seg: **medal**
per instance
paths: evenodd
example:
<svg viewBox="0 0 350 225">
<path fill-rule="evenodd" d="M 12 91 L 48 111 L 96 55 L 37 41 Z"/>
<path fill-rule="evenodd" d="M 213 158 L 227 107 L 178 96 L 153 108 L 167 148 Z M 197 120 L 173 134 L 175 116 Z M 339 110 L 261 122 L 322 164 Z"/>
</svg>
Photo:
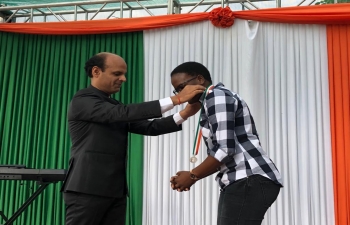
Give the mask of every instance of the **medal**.
<svg viewBox="0 0 350 225">
<path fill-rule="evenodd" d="M 197 162 L 197 158 L 194 156 L 193 155 L 190 159 L 191 164 L 192 163 L 196 163 Z"/>
<path fill-rule="evenodd" d="M 196 133 L 195 140 L 193 147 L 193 156 L 189 158 L 191 163 L 196 163 L 197 161 L 196 155 L 197 155 L 199 150 L 201 138 L 202 137 L 202 133 L 200 129 L 199 130 L 200 125 L 200 121 L 201 117 L 199 116 L 197 127 Z M 206 95 L 207 95 L 209 90 L 213 89 L 214 87 L 212 84 L 211 86 L 207 87 L 205 92 L 204 95 L 203 102 Z M 203 104 L 202 102 L 202 106 L 203 108 Z M 201 110 L 203 109 L 202 107 Z"/>
</svg>

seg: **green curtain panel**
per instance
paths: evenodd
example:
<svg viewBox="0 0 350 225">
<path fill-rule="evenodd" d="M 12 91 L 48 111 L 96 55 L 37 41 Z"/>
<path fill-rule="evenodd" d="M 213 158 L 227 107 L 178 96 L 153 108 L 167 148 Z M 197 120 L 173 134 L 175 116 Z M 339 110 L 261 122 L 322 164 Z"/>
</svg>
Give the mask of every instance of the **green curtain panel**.
<svg viewBox="0 0 350 225">
<path fill-rule="evenodd" d="M 71 144 L 68 132 L 67 121 L 67 113 L 68 105 L 75 92 L 88 86 L 90 82 L 83 69 L 85 61 L 93 55 L 99 52 L 112 52 L 120 55 L 124 58 L 128 65 L 127 81 L 122 88 L 114 97 L 124 103 L 135 103 L 143 101 L 143 33 L 139 32 L 115 34 L 68 36 L 34 35 L 28 35 L 0 32 L 0 161 L 0 165 L 9 164 L 18 164 L 25 165 L 29 168 L 42 169 L 67 169 Z M 62 195 L 59 191 L 63 182 L 51 184 L 28 208 L 16 221 L 15 225 L 64 225 L 65 210 Z M 130 192 L 127 217 L 127 224 L 138 225 L 142 223 L 142 177 L 143 155 L 143 137 L 139 135 L 130 135 L 128 177 Z M 7 217 L 11 216 L 38 187 L 34 181 L 22 181 L 0 180 L 0 209 Z M 0 219 L 0 224 L 6 222 Z"/>
</svg>

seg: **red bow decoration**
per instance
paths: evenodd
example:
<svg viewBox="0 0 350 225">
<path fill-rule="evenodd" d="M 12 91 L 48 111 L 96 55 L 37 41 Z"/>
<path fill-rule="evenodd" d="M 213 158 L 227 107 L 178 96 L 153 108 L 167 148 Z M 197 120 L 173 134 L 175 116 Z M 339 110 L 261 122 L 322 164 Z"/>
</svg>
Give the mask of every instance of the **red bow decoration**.
<svg viewBox="0 0 350 225">
<path fill-rule="evenodd" d="M 231 10 L 229 6 L 227 6 L 224 8 L 220 7 L 213 10 L 209 13 L 209 19 L 212 23 L 215 26 L 225 28 L 232 26 L 234 23 L 234 18 L 235 18 L 233 14 L 234 14 L 232 10 Z"/>
</svg>

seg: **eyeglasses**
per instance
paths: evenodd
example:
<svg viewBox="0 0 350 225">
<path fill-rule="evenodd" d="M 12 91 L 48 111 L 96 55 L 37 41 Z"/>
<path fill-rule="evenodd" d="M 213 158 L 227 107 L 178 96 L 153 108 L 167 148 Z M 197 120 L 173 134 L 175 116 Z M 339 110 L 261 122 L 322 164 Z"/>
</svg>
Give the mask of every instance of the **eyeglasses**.
<svg viewBox="0 0 350 225">
<path fill-rule="evenodd" d="M 174 94 L 176 95 L 183 90 L 186 85 L 191 81 L 197 78 L 197 77 L 198 76 L 194 77 L 182 83 L 176 87 L 173 91 Z"/>
</svg>

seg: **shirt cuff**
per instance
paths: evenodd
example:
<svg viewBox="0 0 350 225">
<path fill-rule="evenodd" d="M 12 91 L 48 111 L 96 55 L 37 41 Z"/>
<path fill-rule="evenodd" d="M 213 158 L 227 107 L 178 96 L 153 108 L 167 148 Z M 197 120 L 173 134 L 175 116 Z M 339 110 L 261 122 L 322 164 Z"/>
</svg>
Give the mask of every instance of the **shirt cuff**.
<svg viewBox="0 0 350 225">
<path fill-rule="evenodd" d="M 173 118 L 176 124 L 179 125 L 181 124 L 186 120 L 182 118 L 179 113 L 177 113 L 173 115 Z"/>
<path fill-rule="evenodd" d="M 160 103 L 161 111 L 162 114 L 174 108 L 173 102 L 172 101 L 170 97 L 162 99 L 160 99 L 159 102 Z"/>
</svg>

